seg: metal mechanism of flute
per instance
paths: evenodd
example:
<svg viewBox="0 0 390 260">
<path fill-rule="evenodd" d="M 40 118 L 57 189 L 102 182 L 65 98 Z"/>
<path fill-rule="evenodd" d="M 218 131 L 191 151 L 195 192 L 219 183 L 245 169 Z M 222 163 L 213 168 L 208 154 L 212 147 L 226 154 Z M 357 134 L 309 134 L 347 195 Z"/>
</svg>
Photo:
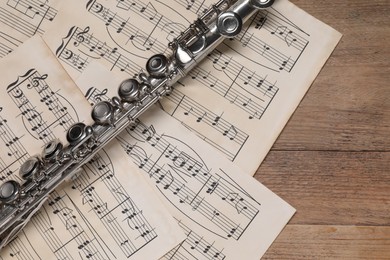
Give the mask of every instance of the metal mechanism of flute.
<svg viewBox="0 0 390 260">
<path fill-rule="evenodd" d="M 20 177 L 24 180 L 22 184 L 12 180 L 6 181 L 0 185 L 0 249 L 7 245 L 23 228 L 49 197 L 50 193 L 66 180 L 71 180 L 85 163 L 92 159 L 96 153 L 127 127 L 145 111 L 160 99 L 172 91 L 174 83 L 184 76 L 226 38 L 231 38 L 240 33 L 243 25 L 258 9 L 269 8 L 275 0 L 221 0 L 209 9 L 174 40 L 169 44 L 172 54 L 168 57 L 162 54 L 153 55 L 147 62 L 146 69 L 149 75 L 141 73 L 138 80 L 134 79 L 127 79 L 120 84 L 117 97 L 113 97 L 110 102 L 104 101 L 95 105 L 92 110 L 93 124 L 76 123 L 68 129 L 66 138 L 69 144 L 65 146 L 58 140 L 54 140 L 46 144 L 40 156 L 33 156 L 23 163 L 19 171 Z"/>
</svg>

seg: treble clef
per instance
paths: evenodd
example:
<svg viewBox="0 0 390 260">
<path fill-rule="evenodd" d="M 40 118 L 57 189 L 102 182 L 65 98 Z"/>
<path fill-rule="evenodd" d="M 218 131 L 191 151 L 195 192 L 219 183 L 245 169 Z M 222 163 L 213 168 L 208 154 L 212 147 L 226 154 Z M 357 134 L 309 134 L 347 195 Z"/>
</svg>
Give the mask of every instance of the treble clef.
<svg viewBox="0 0 390 260">
<path fill-rule="evenodd" d="M 102 97 L 103 97 L 108 93 L 108 89 L 107 88 L 105 89 L 100 93 L 95 94 L 95 97 L 94 97 L 97 102 L 103 101 L 102 100 L 101 96 Z"/>
<path fill-rule="evenodd" d="M 89 38 L 85 37 L 85 35 L 87 35 L 90 29 L 90 27 L 88 26 L 82 31 L 77 33 L 75 37 L 74 47 L 75 45 L 76 47 L 80 45 L 80 44 L 84 42 Z"/>
<path fill-rule="evenodd" d="M 45 75 L 33 77 L 31 83 L 33 84 L 30 87 L 28 86 L 29 89 L 33 87 L 37 87 L 39 86 L 39 82 L 47 79 L 48 78 L 48 74 L 43 74 Z"/>
</svg>

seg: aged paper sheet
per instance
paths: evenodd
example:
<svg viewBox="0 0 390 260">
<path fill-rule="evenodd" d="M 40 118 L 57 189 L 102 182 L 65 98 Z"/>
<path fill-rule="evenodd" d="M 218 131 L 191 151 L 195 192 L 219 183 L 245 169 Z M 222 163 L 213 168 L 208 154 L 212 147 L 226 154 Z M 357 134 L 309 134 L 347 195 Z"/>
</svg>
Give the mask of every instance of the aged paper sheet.
<svg viewBox="0 0 390 260">
<path fill-rule="evenodd" d="M 175 246 L 182 242 L 185 236 L 176 222 L 164 207 L 142 176 L 138 173 L 138 169 L 120 148 L 119 144 L 112 143 L 87 164 L 78 178 L 72 183 L 66 183 L 52 194 L 48 200 L 18 237 L 0 252 L 0 259 L 128 259 L 156 259 L 162 256 Z M 0 183 L 13 179 L 20 183 L 23 181 L 18 174 L 18 169 L 29 157 L 40 153 L 44 144 L 56 137 L 64 140 L 68 127 L 77 122 L 90 123 L 90 106 L 80 91 L 63 69 L 54 56 L 40 37 L 34 37 L 3 59 L 0 64 L 0 70 L 4 72 L 1 79 L 0 136 Z"/>
<path fill-rule="evenodd" d="M 52 23 L 57 15 L 61 1 L 59 0 L 3 0 L 0 4 L 0 58 L 3 57 L 11 52 L 22 43 L 34 35 L 42 35 Z"/>
<path fill-rule="evenodd" d="M 258 12 L 235 39 L 227 40 L 207 57 L 204 61 L 177 84 L 174 92 L 161 102 L 164 110 L 237 165 L 247 174 L 253 175 L 316 76 L 340 39 L 340 34 L 317 20 L 287 1 L 276 1 L 272 8 Z M 123 78 L 137 76 L 143 69 L 148 58 L 157 53 L 169 53 L 168 42 L 182 31 L 214 1 L 199 1 L 171 0 L 166 1 L 96 0 L 83 1 L 71 0 L 61 11 L 56 20 L 54 28 L 44 36 L 45 40 L 73 78 L 77 78 L 91 61 L 99 61 Z"/>
<path fill-rule="evenodd" d="M 242 173 L 240 169 L 231 162 L 215 151 L 207 144 L 198 141 L 195 135 L 156 106 L 149 110 L 133 125 L 127 128 L 117 139 L 128 156 L 136 164 L 187 235 L 187 239 L 162 259 L 259 259 L 265 252 L 295 212 L 293 208 L 253 178 Z M 110 84 L 119 85 L 120 81 L 100 64 L 92 62 L 76 83 L 85 93 L 90 92 L 89 101 L 93 104 L 105 98 L 99 94 Z M 116 93 L 116 88 L 111 88 L 106 95 L 111 96 Z"/>
</svg>

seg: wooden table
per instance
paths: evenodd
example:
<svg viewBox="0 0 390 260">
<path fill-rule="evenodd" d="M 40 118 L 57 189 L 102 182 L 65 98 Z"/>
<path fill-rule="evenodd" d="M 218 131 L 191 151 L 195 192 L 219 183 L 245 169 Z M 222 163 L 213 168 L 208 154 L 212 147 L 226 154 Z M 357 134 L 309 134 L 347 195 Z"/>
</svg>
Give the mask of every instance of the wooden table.
<svg viewBox="0 0 390 260">
<path fill-rule="evenodd" d="M 265 255 L 263 259 L 325 259 L 390 259 L 390 0 L 354 0 L 344 1 L 292 0 L 295 4 L 336 29 L 344 35 L 340 43 L 260 168 L 255 177 L 297 209 L 296 214 Z"/>
</svg>

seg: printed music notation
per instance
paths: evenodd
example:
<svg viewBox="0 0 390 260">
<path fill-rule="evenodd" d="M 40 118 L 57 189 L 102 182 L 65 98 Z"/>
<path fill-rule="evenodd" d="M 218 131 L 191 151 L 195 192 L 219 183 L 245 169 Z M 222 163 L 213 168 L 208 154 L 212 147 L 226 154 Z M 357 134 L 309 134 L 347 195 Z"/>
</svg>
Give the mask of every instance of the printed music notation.
<svg viewBox="0 0 390 260">
<path fill-rule="evenodd" d="M 22 43 L 21 41 L 1 31 L 0 32 L 0 58 L 3 57 L 12 52 L 13 48 L 14 49 Z"/>
<path fill-rule="evenodd" d="M 5 152 L 0 159 L 0 181 L 2 182 L 11 179 L 11 177 L 15 177 L 21 179 L 13 174 L 19 169 L 19 165 L 21 161 L 27 160 L 29 157 L 29 153 L 23 145 L 21 140 L 25 135 L 17 136 L 12 130 L 8 124 L 8 120 L 2 117 L 3 110 L 1 107 L 0 114 L 0 137 L 2 142 L 1 146 L 5 148 L 4 151 Z M 12 160 L 6 162 L 3 158 L 7 158 Z"/>
<path fill-rule="evenodd" d="M 1 27 L 0 36 L 0 58 L 5 56 L 26 40 L 36 34 L 42 35 L 55 18 L 58 12 L 58 8 L 61 1 L 57 0 L 5 0 L 0 5 L 0 23 Z"/>
<path fill-rule="evenodd" d="M 239 191 L 231 187 L 232 185 L 223 177 L 216 174 L 212 174 L 210 169 L 204 164 L 202 158 L 195 158 L 191 157 L 188 146 L 182 150 L 169 141 L 175 137 L 158 135 L 152 126 L 147 126 L 138 121 L 138 124 L 130 128 L 127 133 L 137 141 L 148 142 L 158 153 L 162 155 L 158 161 L 153 161 L 145 151 L 143 147 L 133 143 L 129 143 L 127 138 L 122 135 L 118 139 L 124 149 L 133 160 L 141 169 L 149 174 L 149 177 L 155 181 L 156 185 L 161 192 L 166 191 L 173 194 L 178 197 L 173 201 L 178 201 L 183 205 L 187 205 L 193 211 L 199 212 L 199 216 L 197 220 L 204 218 L 210 221 L 210 230 L 222 237 L 230 237 L 238 240 L 259 212 L 258 206 L 243 198 Z M 235 209 L 231 213 L 227 214 L 216 208 L 205 195 L 211 196 L 217 196 Z M 199 182 L 201 189 L 197 190 L 191 189 L 191 181 Z M 163 162 L 165 157 L 168 162 Z M 167 197 L 170 195 L 166 194 L 163 196 Z"/>
<path fill-rule="evenodd" d="M 192 117 L 198 123 L 204 122 L 211 126 L 215 129 L 214 136 L 215 138 L 209 138 L 196 131 L 196 129 L 184 124 L 190 130 L 195 133 L 203 140 L 208 143 L 209 143 L 222 152 L 227 155 L 228 159 L 233 160 L 238 153 L 240 148 L 245 144 L 249 136 L 241 130 L 231 124 L 223 118 L 223 114 L 217 115 L 198 104 L 187 96 L 180 93 L 180 91 L 175 91 L 165 98 L 179 104 L 175 111 L 166 111 L 173 117 L 180 121 L 184 117 Z M 106 100 L 106 101 L 110 100 L 107 89 L 100 90 L 92 86 L 85 94 L 85 97 L 90 101 L 92 106 L 98 102 Z M 214 142 L 215 139 L 223 136 L 227 140 L 221 145 Z M 236 151 L 236 153 L 229 153 L 229 151 Z"/>
<path fill-rule="evenodd" d="M 190 252 L 194 251 L 200 254 L 209 259 L 226 259 L 227 256 L 224 253 L 224 248 L 220 249 L 215 247 L 214 244 L 216 242 L 209 242 L 205 240 L 205 238 L 199 235 L 188 227 L 181 221 L 178 220 L 178 223 L 185 233 L 187 237 L 187 239 L 183 241 L 180 245 L 172 250 L 163 257 L 162 260 L 177 259 L 185 259 L 186 255 Z"/>
<path fill-rule="evenodd" d="M 251 19 L 238 37 L 226 41 L 211 53 L 195 68 L 177 84 L 172 95 L 161 101 L 162 108 L 236 164 L 248 174 L 254 174 L 256 170 L 285 124 L 340 38 L 340 34 L 311 17 L 287 1 L 277 1 L 271 9 L 261 11 Z M 168 53 L 168 42 L 208 7 L 213 1 L 197 1 L 173 0 L 167 1 L 94 0 L 71 1 L 56 18 L 55 29 L 45 34 L 44 39 L 73 78 L 77 79 L 87 66 L 96 61 L 103 64 L 122 78 L 137 77 L 143 70 L 142 66 L 150 56 L 156 53 Z M 302 17 L 312 23 L 302 24 Z M 169 6 L 175 6 L 175 11 Z"/>
<path fill-rule="evenodd" d="M 17 173 L 21 164 L 33 154 L 39 151 L 46 142 L 53 140 L 57 136 L 65 142 L 65 132 L 70 125 L 80 120 L 81 117 L 87 118 L 88 112 L 76 113 L 78 105 L 72 105 L 74 98 L 82 104 L 82 96 L 79 91 L 72 89 L 75 85 L 66 74 L 61 73 L 62 67 L 57 61 L 42 57 L 53 57 L 50 50 L 43 48 L 44 44 L 40 38 L 30 39 L 27 47 L 23 46 L 19 51 L 19 56 L 9 58 L 5 57 L 1 69 L 5 72 L 2 77 L 2 99 L 0 111 L 0 145 L 4 148 L 0 149 L 0 178 L 1 182 L 12 179 L 21 180 Z M 47 62 L 48 66 L 44 65 L 37 63 L 39 67 L 29 66 L 37 56 L 43 63 Z M 36 57 L 32 57 L 29 46 L 36 47 L 35 53 Z M 21 56 L 25 62 L 21 65 L 17 63 Z"/>
<path fill-rule="evenodd" d="M 275 217 L 274 212 L 281 210 L 285 213 L 279 215 L 274 227 L 283 225 L 292 215 L 294 210 L 250 177 L 245 175 L 229 161 L 215 153 L 210 156 L 210 148 L 207 144 L 198 142 L 185 127 L 155 106 L 149 110 L 119 135 L 117 139 L 124 151 L 138 167 L 175 218 L 187 237 L 181 244 L 169 252 L 163 259 L 236 259 L 243 252 L 249 252 L 243 257 L 249 259 L 257 259 L 264 253 L 264 249 L 274 238 L 278 232 L 273 230 L 262 237 L 258 237 L 258 230 L 263 230 L 269 221 Z M 119 80 L 111 73 L 99 64 L 92 63 L 76 82 L 92 105 L 105 99 L 114 94 L 112 89 L 105 89 L 107 82 L 119 84 Z M 252 241 L 261 241 L 261 246 Z"/>
<path fill-rule="evenodd" d="M 48 74 L 43 74 L 42 77 L 36 69 L 29 69 L 23 76 L 19 76 L 17 80 L 11 84 L 7 86 L 7 93 L 11 99 L 16 105 L 20 112 L 19 116 L 22 117 L 22 120 L 26 129 L 33 138 L 41 140 L 46 143 L 56 138 L 55 137 L 50 128 L 61 126 L 64 130 L 65 133 L 69 127 L 78 121 L 79 121 L 74 107 L 72 106 L 71 101 L 61 96 L 60 90 L 53 91 L 45 81 L 48 77 Z M 45 105 L 45 109 L 52 113 L 55 118 L 53 122 L 44 119 L 43 111 L 38 111 L 36 102 L 35 105 L 26 95 L 29 90 L 36 92 L 39 96 L 39 102 Z"/>
<path fill-rule="evenodd" d="M 87 204 L 101 222 L 123 253 L 126 258 L 130 257 L 143 247 L 152 241 L 157 238 L 156 227 L 151 226 L 145 217 L 142 210 L 131 198 L 126 189 L 117 177 L 114 169 L 114 165 L 111 158 L 103 151 L 87 164 L 84 168 L 89 174 L 84 174 L 74 181 L 72 188 L 80 191 L 83 204 Z M 96 180 L 100 180 L 104 184 L 104 188 L 98 189 L 95 185 Z M 107 195 L 112 196 L 114 202 L 112 206 L 107 203 Z M 132 233 L 135 233 L 134 238 L 130 237 Z M 96 179 L 89 177 L 93 175 Z M 125 228 L 123 223 L 126 223 Z"/>
<path fill-rule="evenodd" d="M 126 154 L 119 149 L 121 145 L 112 143 L 99 153 L 85 166 L 78 179 L 54 191 L 40 210 L 32 218 L 30 222 L 12 242 L 0 252 L 0 259 L 121 259 L 125 258 L 138 259 L 150 259 L 162 257 L 166 252 L 180 243 L 185 237 L 177 223 L 161 205 L 147 184 L 137 172 L 137 168 L 126 159 Z M 7 86 L 3 90 L 0 111 L 0 183 L 12 179 L 22 182 L 18 172 L 21 165 L 33 154 L 41 152 L 43 145 L 52 138 L 59 138 L 65 143 L 65 132 L 69 126 L 76 122 L 90 123 L 90 105 L 63 69 L 41 38 L 33 37 L 0 62 L 0 70 L 6 71 L 1 80 L 2 85 Z M 23 58 L 23 64 L 18 63 Z"/>
<path fill-rule="evenodd" d="M 80 209 L 72 201 L 69 195 L 64 191 L 55 191 L 52 194 L 46 205 L 32 218 L 31 222 L 40 235 L 46 242 L 47 246 L 57 259 L 72 259 L 75 254 L 68 249 L 73 248 L 77 248 L 78 254 L 81 258 L 105 259 L 107 252 L 101 249 L 98 239 L 91 226 L 90 227 Z M 24 255 L 27 252 L 33 252 L 31 237 L 25 233 L 24 239 L 29 241 L 30 250 L 24 250 Z M 35 259 L 39 257 L 39 252 L 36 252 L 37 255 L 28 259 Z M 64 228 L 62 228 L 55 222 L 60 222 Z"/>
<path fill-rule="evenodd" d="M 46 242 L 41 244 L 40 250 L 34 246 L 35 241 L 28 230 L 23 230 L 21 234 L 5 249 L 6 253 L 1 254 L 4 259 L 19 259 L 23 260 L 38 259 L 42 259 L 53 256 L 57 259 L 73 259 L 74 254 L 68 250 L 72 247 L 77 249 L 77 255 L 82 259 L 86 258 L 101 259 L 105 259 L 106 253 L 101 250 L 96 237 L 91 226 L 88 227 L 85 220 L 79 210 L 74 204 L 66 192 L 62 192 L 54 191 L 47 203 L 32 219 L 29 227 L 34 228 L 39 235 Z M 52 256 L 47 254 L 42 255 L 43 248 L 52 253 Z"/>
</svg>

